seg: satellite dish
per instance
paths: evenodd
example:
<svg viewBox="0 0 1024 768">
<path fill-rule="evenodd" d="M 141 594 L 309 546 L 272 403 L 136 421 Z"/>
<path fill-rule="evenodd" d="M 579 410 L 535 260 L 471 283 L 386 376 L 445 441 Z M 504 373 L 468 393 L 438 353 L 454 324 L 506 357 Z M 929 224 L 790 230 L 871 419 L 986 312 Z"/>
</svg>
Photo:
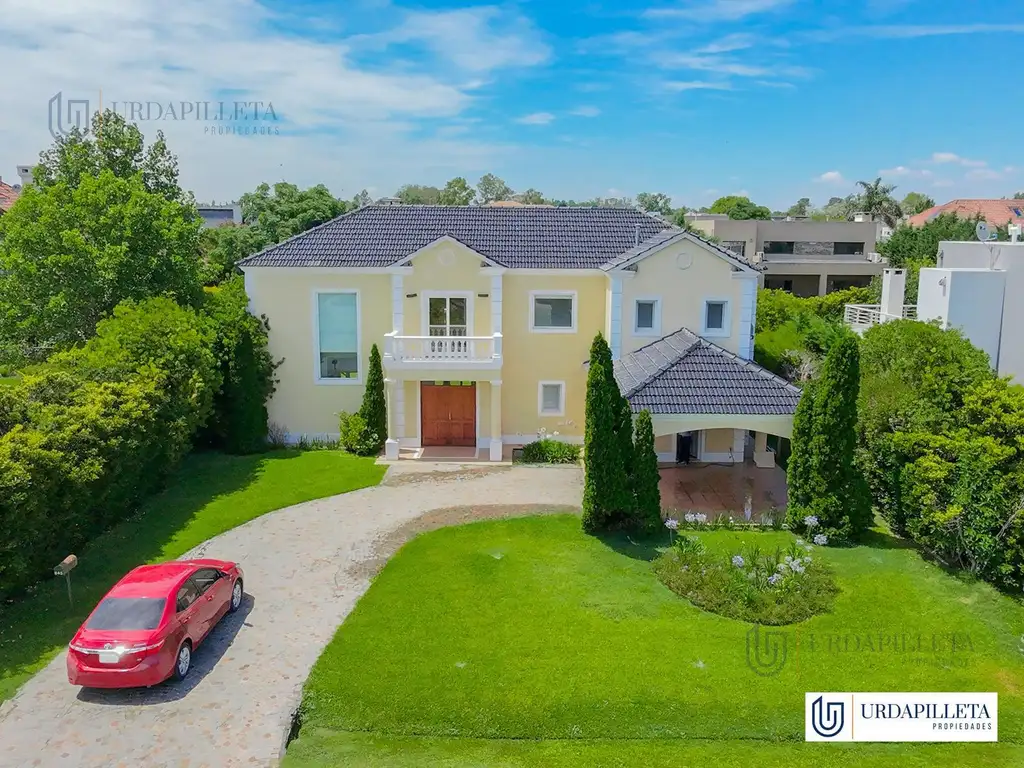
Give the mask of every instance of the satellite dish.
<svg viewBox="0 0 1024 768">
<path fill-rule="evenodd" d="M 991 235 L 988 224 L 984 221 L 978 221 L 976 228 L 976 236 L 979 241 L 985 242 L 989 240 Z"/>
</svg>

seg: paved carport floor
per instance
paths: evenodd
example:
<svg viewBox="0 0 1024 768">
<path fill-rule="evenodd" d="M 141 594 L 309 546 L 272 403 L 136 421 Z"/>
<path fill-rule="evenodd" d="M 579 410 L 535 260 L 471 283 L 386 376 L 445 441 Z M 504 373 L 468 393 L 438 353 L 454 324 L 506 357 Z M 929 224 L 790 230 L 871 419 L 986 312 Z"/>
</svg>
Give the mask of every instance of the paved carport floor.
<svg viewBox="0 0 1024 768">
<path fill-rule="evenodd" d="M 263 516 L 207 542 L 186 555 L 239 560 L 246 573 L 246 597 L 241 610 L 223 620 L 195 653 L 193 669 L 184 684 L 166 684 L 142 691 L 81 691 L 67 683 L 63 652 L 0 708 L 0 766 L 139 767 L 160 766 L 270 766 L 278 763 L 305 678 L 327 642 L 369 586 L 373 569 L 367 567 L 398 528 L 432 510 L 456 506 L 517 505 L 579 506 L 582 492 L 582 471 L 576 467 L 512 467 L 478 474 L 469 471 L 441 472 L 410 482 L 378 486 L 291 507 Z"/>
</svg>

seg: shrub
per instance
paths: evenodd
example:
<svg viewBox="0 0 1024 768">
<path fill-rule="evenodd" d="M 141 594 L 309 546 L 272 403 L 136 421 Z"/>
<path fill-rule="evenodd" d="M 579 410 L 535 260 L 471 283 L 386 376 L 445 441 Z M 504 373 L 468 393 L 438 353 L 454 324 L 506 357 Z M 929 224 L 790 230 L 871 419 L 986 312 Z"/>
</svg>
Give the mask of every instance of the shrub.
<svg viewBox="0 0 1024 768">
<path fill-rule="evenodd" d="M 810 554 L 814 547 L 798 539 L 787 549 L 764 550 L 756 546 L 742 546 L 735 554 L 725 555 L 708 551 L 697 537 L 680 535 L 672 547 L 654 562 L 654 570 L 659 579 L 671 590 L 704 610 L 743 621 L 767 625 L 780 625 L 794 623 L 831 610 L 839 590 L 829 569 Z"/>
<path fill-rule="evenodd" d="M 522 456 L 517 461 L 524 463 L 575 464 L 579 462 L 581 451 L 581 446 L 564 442 L 548 437 L 543 437 L 539 440 L 523 445 Z"/>
<path fill-rule="evenodd" d="M 274 392 L 276 364 L 269 353 L 268 344 L 269 327 L 265 317 L 257 318 L 248 312 L 248 301 L 241 278 L 235 277 L 216 289 L 206 289 L 202 313 L 210 319 L 215 335 L 214 350 L 218 359 L 223 384 L 214 399 L 213 414 L 205 434 L 205 442 L 230 453 L 243 454 L 266 450 L 268 446 L 268 420 L 267 401 Z"/>
<path fill-rule="evenodd" d="M 373 344 L 371 349 L 367 379 L 362 402 L 359 414 L 364 422 L 367 433 L 363 440 L 367 444 L 372 442 L 370 435 L 376 436 L 375 449 L 372 453 L 363 455 L 375 455 L 383 449 L 387 438 L 387 412 L 384 375 L 383 374 L 381 356 L 377 345 Z"/>
<path fill-rule="evenodd" d="M 379 436 L 370 429 L 360 413 L 350 414 L 343 412 L 339 414 L 340 442 L 343 448 L 349 452 L 361 456 L 374 456 L 379 454 L 381 442 Z"/>
<path fill-rule="evenodd" d="M 636 419 L 634 445 L 633 485 L 635 492 L 636 527 L 649 531 L 657 530 L 662 523 L 661 513 L 660 478 L 651 413 L 645 409 L 640 412 Z"/>
<path fill-rule="evenodd" d="M 788 514 L 790 525 L 799 530 L 805 529 L 805 519 L 814 518 L 820 527 L 815 532 L 821 532 L 837 543 L 846 542 L 868 529 L 872 519 L 868 488 L 855 459 L 857 432 L 857 401 L 859 390 L 859 350 L 857 338 L 849 333 L 835 343 L 826 358 L 820 377 L 804 391 L 794 420 L 793 449 L 788 468 L 789 502 Z"/>
</svg>

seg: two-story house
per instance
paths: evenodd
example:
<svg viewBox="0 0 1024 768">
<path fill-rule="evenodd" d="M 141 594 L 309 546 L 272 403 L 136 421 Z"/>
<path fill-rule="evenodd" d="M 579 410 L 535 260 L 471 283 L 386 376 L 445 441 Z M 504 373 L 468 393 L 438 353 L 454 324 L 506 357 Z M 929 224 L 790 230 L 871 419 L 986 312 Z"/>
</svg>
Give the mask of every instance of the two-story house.
<svg viewBox="0 0 1024 768">
<path fill-rule="evenodd" d="M 798 390 L 751 362 L 758 271 L 731 252 L 636 210 L 607 208 L 469 207 L 374 205 L 344 215 L 242 261 L 252 312 L 269 317 L 271 353 L 284 361 L 278 371 L 279 385 L 269 405 L 271 419 L 290 437 L 338 435 L 338 413 L 359 409 L 371 345 L 381 348 L 387 383 L 389 430 L 386 453 L 392 459 L 429 446 L 465 446 L 497 461 L 513 448 L 535 439 L 541 429 L 570 441 L 583 441 L 588 349 L 598 330 L 608 337 L 621 387 L 636 411 L 647 407 L 653 414 L 661 459 L 742 462 L 750 433 L 757 463 L 771 465 L 766 434 L 790 437 Z"/>
</svg>

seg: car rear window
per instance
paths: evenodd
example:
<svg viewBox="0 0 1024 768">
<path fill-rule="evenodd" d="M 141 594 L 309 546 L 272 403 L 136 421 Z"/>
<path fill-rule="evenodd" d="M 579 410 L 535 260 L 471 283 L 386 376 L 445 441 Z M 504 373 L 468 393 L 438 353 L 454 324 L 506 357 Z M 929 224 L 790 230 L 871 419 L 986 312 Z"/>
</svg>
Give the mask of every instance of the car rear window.
<svg viewBox="0 0 1024 768">
<path fill-rule="evenodd" d="M 101 602 L 86 624 L 86 629 L 107 630 L 154 630 L 159 624 L 166 602 L 165 598 L 122 598 L 108 597 Z"/>
</svg>

